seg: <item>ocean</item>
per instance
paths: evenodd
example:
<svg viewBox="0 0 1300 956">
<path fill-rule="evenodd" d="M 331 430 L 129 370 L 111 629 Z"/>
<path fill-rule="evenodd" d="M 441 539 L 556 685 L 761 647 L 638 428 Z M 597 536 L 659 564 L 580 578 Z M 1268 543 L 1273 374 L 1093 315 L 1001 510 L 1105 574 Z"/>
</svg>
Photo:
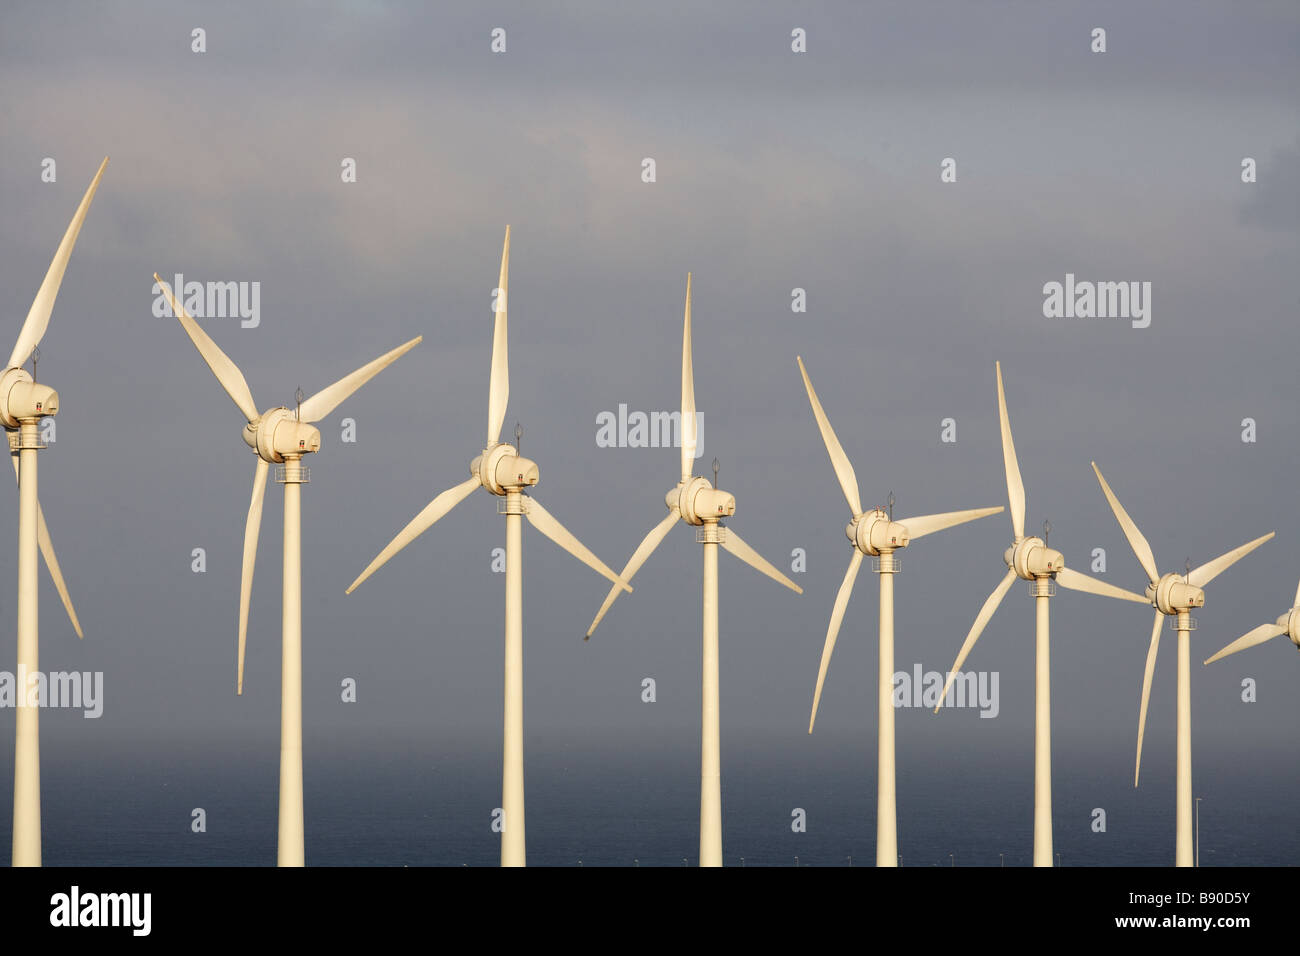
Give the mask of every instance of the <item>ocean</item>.
<svg viewBox="0 0 1300 956">
<path fill-rule="evenodd" d="M 60 761 L 47 747 L 43 757 L 43 853 L 46 866 L 241 866 L 275 864 L 278 757 L 273 740 L 255 750 L 196 744 L 191 750 L 151 747 L 149 756 L 97 753 Z M 498 863 L 499 837 L 490 828 L 500 792 L 499 748 L 447 755 L 417 741 L 365 748 L 310 740 L 305 763 L 306 861 L 311 866 L 492 866 Z M 684 866 L 698 861 L 698 753 L 583 752 L 532 739 L 526 752 L 528 863 L 547 866 Z M 850 866 L 874 864 L 875 822 L 874 737 L 840 759 L 825 748 L 780 758 L 756 741 L 729 745 L 723 737 L 724 863 L 736 866 Z M 898 843 L 904 866 L 1028 866 L 1032 847 L 1032 759 L 965 756 L 927 762 L 899 752 Z M 1174 846 L 1173 756 L 1147 755 L 1141 789 L 1132 788 L 1131 762 L 1054 754 L 1054 847 L 1063 866 L 1171 866 Z M 1300 832 L 1293 817 L 1300 781 L 1297 761 L 1253 755 L 1219 767 L 1193 767 L 1200 804 L 1200 857 L 1202 866 L 1290 866 L 1300 859 Z M 0 802 L 7 844 L 11 817 L 11 776 L 5 775 Z M 203 810 L 205 832 L 193 831 L 194 810 Z M 805 833 L 792 827 L 801 809 L 806 820 Z"/>
</svg>

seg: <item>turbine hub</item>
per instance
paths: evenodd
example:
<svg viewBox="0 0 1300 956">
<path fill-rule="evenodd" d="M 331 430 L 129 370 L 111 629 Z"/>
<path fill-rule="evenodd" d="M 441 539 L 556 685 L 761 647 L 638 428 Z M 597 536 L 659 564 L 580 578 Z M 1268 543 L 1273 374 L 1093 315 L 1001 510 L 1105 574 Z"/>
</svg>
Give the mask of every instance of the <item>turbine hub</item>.
<svg viewBox="0 0 1300 956">
<path fill-rule="evenodd" d="M 287 408 L 281 407 L 267 411 L 257 421 L 246 426 L 242 434 L 243 440 L 263 459 L 271 463 L 283 463 L 287 456 L 299 456 L 320 451 L 320 432 L 316 427 L 308 423 L 298 421 L 296 413 Z"/>
<path fill-rule="evenodd" d="M 494 495 L 505 496 L 512 491 L 517 491 L 537 484 L 539 480 L 539 469 L 536 462 L 518 455 L 516 447 L 506 443 L 498 443 L 487 448 L 470 463 L 471 474 L 478 478 L 486 489 Z"/>
<path fill-rule="evenodd" d="M 1182 574 L 1170 573 L 1163 576 L 1154 587 L 1147 587 L 1147 593 L 1153 597 L 1153 602 L 1165 615 L 1173 615 L 1203 606 L 1205 599 L 1203 590 L 1187 583 Z"/>
<path fill-rule="evenodd" d="M 1043 539 L 1035 537 L 1026 537 L 1013 544 L 1003 555 L 1004 563 L 1022 579 L 1032 581 L 1041 577 L 1053 575 L 1065 568 L 1064 556 L 1058 551 L 1047 546 Z"/>
<path fill-rule="evenodd" d="M 904 525 L 890 520 L 885 509 L 878 508 L 855 517 L 846 528 L 846 534 L 857 549 L 866 554 L 876 556 L 906 547 L 910 540 L 910 533 Z"/>
<path fill-rule="evenodd" d="M 1277 621 L 1277 625 L 1287 628 L 1287 638 L 1300 650 L 1300 607 L 1297 607 L 1280 617 Z"/>
<path fill-rule="evenodd" d="M 0 420 L 6 428 L 18 428 L 24 419 L 31 420 L 57 414 L 59 401 L 57 392 L 47 385 L 34 383 L 31 374 L 21 368 L 8 368 L 0 377 Z"/>
<path fill-rule="evenodd" d="M 735 513 L 735 498 L 730 493 L 714 488 L 709 480 L 701 477 L 691 477 L 681 482 L 665 496 L 665 501 L 669 508 L 676 507 L 684 520 L 693 525 L 702 525 L 707 520 L 715 521 Z"/>
</svg>

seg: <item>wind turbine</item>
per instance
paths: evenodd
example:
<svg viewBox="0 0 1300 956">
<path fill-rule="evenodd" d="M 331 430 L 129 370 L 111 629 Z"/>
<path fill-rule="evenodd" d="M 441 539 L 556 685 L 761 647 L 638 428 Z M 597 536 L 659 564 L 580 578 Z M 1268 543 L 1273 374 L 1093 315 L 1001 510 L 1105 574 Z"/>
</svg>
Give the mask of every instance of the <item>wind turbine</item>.
<svg viewBox="0 0 1300 956">
<path fill-rule="evenodd" d="M 41 866 L 39 722 L 39 698 L 28 699 L 28 676 L 39 674 L 38 632 L 37 550 L 42 554 L 79 639 L 84 636 L 59 566 L 39 502 L 37 452 L 46 446 L 40 441 L 39 426 L 42 417 L 58 414 L 58 393 L 48 385 L 35 383 L 36 349 L 45 332 L 75 243 L 109 159 L 105 157 L 82 199 L 62 239 L 20 331 L 6 369 L 0 375 L 0 422 L 4 425 L 19 486 L 19 514 L 17 648 L 17 690 L 12 858 L 13 866 Z M 34 370 L 29 374 L 22 366 L 30 355 Z"/>
<path fill-rule="evenodd" d="M 276 480 L 284 485 L 284 512 L 282 613 L 281 737 L 277 864 L 284 867 L 305 865 L 302 752 L 301 500 L 301 486 L 310 480 L 309 469 L 302 466 L 303 456 L 320 450 L 320 431 L 311 424 L 323 419 L 371 378 L 422 341 L 419 336 L 385 354 L 303 401 L 301 390 L 297 393 L 297 408 L 276 407 L 260 413 L 243 374 L 177 301 L 168 285 L 155 273 L 154 278 L 203 359 L 248 421 L 241 436 L 258 457 L 246 525 L 242 561 L 237 670 L 237 695 L 242 692 L 248 613 L 269 464 L 278 464 Z"/>
<path fill-rule="evenodd" d="M 682 360 L 682 382 L 680 418 L 681 478 L 664 498 L 669 514 L 643 539 L 623 570 L 620 578 L 629 581 L 679 520 L 697 527 L 696 541 L 703 544 L 702 691 L 700 866 L 722 866 L 722 850 L 720 770 L 719 653 L 717 554 L 718 546 L 799 594 L 803 590 L 758 554 L 729 527 L 722 525 L 720 520 L 735 514 L 735 496 L 716 487 L 716 459 L 714 481 L 692 475 L 698 438 L 693 377 L 691 323 L 691 274 L 687 275 Z M 618 596 L 618 588 L 611 588 L 585 636 L 589 639 Z"/>
<path fill-rule="evenodd" d="M 1176 866 L 1194 866 L 1193 811 L 1191 768 L 1190 632 L 1195 626 L 1190 610 L 1204 606 L 1204 587 L 1222 572 L 1275 535 L 1271 532 L 1245 544 L 1195 569 L 1188 568 L 1184 574 L 1171 573 L 1160 575 L 1151 547 L 1116 497 L 1094 461 L 1092 465 L 1104 493 L 1135 555 L 1148 577 L 1147 597 L 1156 609 L 1144 674 L 1139 721 L 1134 783 L 1137 788 L 1149 698 L 1163 618 L 1173 618 L 1178 634 L 1176 789 Z"/>
<path fill-rule="evenodd" d="M 894 657 L 893 576 L 902 569 L 893 553 L 908 546 L 910 541 L 935 532 L 1003 511 L 1002 506 L 913 517 L 895 523 L 892 512 L 893 497 L 891 492 L 889 511 L 879 508 L 863 512 L 856 475 L 820 403 L 801 357 L 796 357 L 812 409 L 852 517 L 845 533 L 853 544 L 853 553 L 833 607 L 820 664 L 809 727 L 811 734 L 831 657 L 864 554 L 873 556 L 880 583 L 878 699 L 878 741 L 877 866 L 898 867 L 893 687 Z"/>
<path fill-rule="evenodd" d="M 507 343 L 508 274 L 511 227 L 506 227 L 497 295 L 489 391 L 487 445 L 470 463 L 471 478 L 439 494 L 390 542 L 347 589 L 348 595 L 373 573 L 479 487 L 503 499 L 506 529 L 503 780 L 501 866 L 525 866 L 526 859 L 523 766 L 523 669 L 521 516 L 547 537 L 619 587 L 632 589 L 544 509 L 537 499 L 523 492 L 540 480 L 537 463 L 519 455 L 518 447 L 498 441 L 506 413 L 509 390 Z"/>
<path fill-rule="evenodd" d="M 1049 599 L 1055 592 L 1053 582 L 1075 590 L 1149 605 L 1149 599 L 1113 586 L 1067 568 L 1060 552 L 1049 548 L 1046 539 L 1025 535 L 1026 496 L 1010 427 L 1000 363 L 995 363 L 1003 455 L 1014 540 L 1001 557 L 1008 570 L 981 608 L 957 656 L 935 710 L 936 715 L 962 665 L 1017 577 L 1029 582 L 1036 608 L 1035 731 L 1034 838 L 1033 866 L 1053 866 L 1051 798 L 1051 740 Z"/>
<path fill-rule="evenodd" d="M 1260 644 L 1275 637 L 1286 636 L 1300 651 L 1300 586 L 1298 586 L 1292 608 L 1278 617 L 1275 623 L 1260 625 L 1231 643 L 1203 662 L 1206 665 L 1240 651 Z"/>
</svg>

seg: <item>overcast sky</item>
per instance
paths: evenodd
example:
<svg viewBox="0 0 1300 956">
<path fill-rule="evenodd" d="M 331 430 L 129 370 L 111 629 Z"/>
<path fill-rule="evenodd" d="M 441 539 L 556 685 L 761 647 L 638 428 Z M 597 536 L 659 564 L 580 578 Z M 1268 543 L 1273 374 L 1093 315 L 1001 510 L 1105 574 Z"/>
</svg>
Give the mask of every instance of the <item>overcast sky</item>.
<svg viewBox="0 0 1300 956">
<path fill-rule="evenodd" d="M 1277 538 L 1212 584 L 1192 638 L 1196 767 L 1210 767 L 1243 742 L 1294 759 L 1300 656 L 1282 639 L 1203 669 L 1202 658 L 1289 608 L 1300 572 L 1296 400 L 1300 13 L 1293 4 L 641 4 L 481 4 L 470 10 L 367 3 L 305 4 L 7 4 L 0 19 L 0 284 L 13 337 L 97 163 L 112 156 L 41 346 L 40 378 L 60 389 L 57 440 L 40 456 L 41 500 L 87 636 L 78 643 L 42 571 L 41 665 L 106 673 L 105 717 L 42 716 L 46 752 L 208 739 L 267 750 L 278 734 L 282 488 L 269 486 L 253 597 L 245 695 L 233 694 L 239 565 L 254 459 L 240 439 L 242 420 L 174 319 L 153 317 L 152 275 L 261 283 L 260 325 L 211 318 L 202 324 L 243 371 L 261 407 L 289 404 L 419 333 L 425 340 L 325 420 L 304 499 L 304 691 L 308 747 L 405 739 L 500 760 L 503 577 L 489 566 L 505 535 L 493 498 L 479 491 L 349 597 L 344 587 L 431 497 L 463 479 L 483 443 L 494 288 L 505 224 L 512 225 L 509 413 L 541 470 L 537 499 L 616 569 L 657 521 L 678 472 L 675 450 L 597 447 L 599 412 L 677 408 L 684 274 L 694 271 L 696 397 L 705 422 L 700 475 L 716 455 L 744 539 L 784 569 L 805 548 L 802 597 L 721 556 L 722 744 L 836 757 L 875 738 L 877 577 L 860 575 L 811 741 L 805 731 L 827 621 L 850 551 L 842 529 L 849 518 L 794 364 L 801 353 L 871 505 L 895 491 L 898 515 L 1005 504 L 993 361 L 1001 359 L 1033 531 L 1050 517 L 1053 543 L 1079 571 L 1105 548 L 1107 581 L 1139 592 L 1145 583 L 1087 464 L 1095 459 L 1169 571 L 1200 563 L 1270 530 Z M 679 526 L 587 644 L 581 640 L 607 584 L 531 529 L 524 532 L 526 722 L 529 746 L 693 752 L 699 747 L 700 549 Z M 1150 610 L 1064 590 L 1051 604 L 1056 758 L 1130 768 Z M 1002 566 L 1012 529 L 1005 513 L 914 543 L 896 583 L 898 669 L 947 670 Z M 1000 713 L 900 711 L 899 761 L 1030 752 L 1033 715 L 1033 609 L 1018 581 L 966 665 L 1000 674 Z M 1151 323 L 1043 317 L 1043 283 L 1077 279 L 1151 282 Z M 1147 751 L 1172 764 L 1176 652 L 1166 631 L 1151 704 Z M 0 509 L 0 537 L 17 537 L 17 490 Z M 0 581 L 16 580 L 13 544 L 0 550 Z M 338 700 L 344 677 L 357 679 L 358 704 Z M 1258 703 L 1240 702 L 1242 678 L 1258 680 Z M 1241 183 L 1242 158 L 1257 160 L 1258 183 Z M 807 30 L 807 53 L 790 52 L 792 28 Z M 342 158 L 357 160 L 357 183 L 341 182 Z M 507 52 L 490 52 L 492 28 L 506 29 Z M 342 418 L 356 419 L 356 444 L 340 441 Z M 1107 29 L 1107 52 L 1089 51 L 1096 26 Z M 192 28 L 205 28 L 207 53 L 191 52 Z M 656 679 L 658 702 L 640 701 L 644 677 Z M 956 159 L 957 182 L 939 182 L 944 158 Z M 807 313 L 791 312 L 793 288 L 806 289 Z M 57 160 L 57 182 L 41 182 L 43 158 Z M 943 419 L 956 419 L 957 442 L 940 441 Z M 641 182 L 643 158 L 656 160 L 657 182 Z M 1256 420 L 1257 442 L 1242 442 L 1243 418 Z M 192 573 L 191 550 L 202 547 L 208 570 Z"/>
</svg>

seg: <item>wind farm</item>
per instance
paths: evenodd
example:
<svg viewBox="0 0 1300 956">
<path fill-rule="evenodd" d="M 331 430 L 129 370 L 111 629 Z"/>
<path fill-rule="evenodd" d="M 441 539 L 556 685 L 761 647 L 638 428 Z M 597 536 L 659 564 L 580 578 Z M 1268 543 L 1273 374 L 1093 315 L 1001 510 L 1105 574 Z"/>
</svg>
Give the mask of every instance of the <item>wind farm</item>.
<svg viewBox="0 0 1300 956">
<path fill-rule="evenodd" d="M 0 17 L 0 286 L 8 292 L 11 358 L 0 370 L 0 408 L 18 488 L 0 520 L 0 612 L 10 622 L 0 688 L 0 819 L 11 820 L 9 923 L 44 922 L 51 893 L 91 899 L 155 884 L 157 928 L 192 911 L 258 932 L 314 912 L 249 868 L 312 866 L 307 884 L 338 882 L 338 919 L 368 928 L 454 902 L 401 873 L 429 867 L 926 867 L 930 874 L 895 874 L 868 907 L 903 945 L 939 932 L 933 902 L 1016 935 L 1133 915 L 1187 881 L 1178 865 L 1265 872 L 1300 861 L 1296 822 L 1300 542 L 1293 398 L 1300 221 L 1296 192 L 1299 5 L 1258 3 L 1231 17 L 1165 0 L 1099 10 L 1066 4 L 808 5 L 612 5 L 324 4 L 311 16 L 235 3 L 208 14 L 77 1 L 10 5 Z M 399 879 L 425 899 L 361 902 Z M 1130 882 L 1140 901 L 1097 891 L 1108 880 Z M 191 894 L 189 866 L 224 886 Z M 1161 559 L 1149 567 L 1120 511 Z M 743 929 L 768 914 L 750 905 L 731 921 Z"/>
</svg>

